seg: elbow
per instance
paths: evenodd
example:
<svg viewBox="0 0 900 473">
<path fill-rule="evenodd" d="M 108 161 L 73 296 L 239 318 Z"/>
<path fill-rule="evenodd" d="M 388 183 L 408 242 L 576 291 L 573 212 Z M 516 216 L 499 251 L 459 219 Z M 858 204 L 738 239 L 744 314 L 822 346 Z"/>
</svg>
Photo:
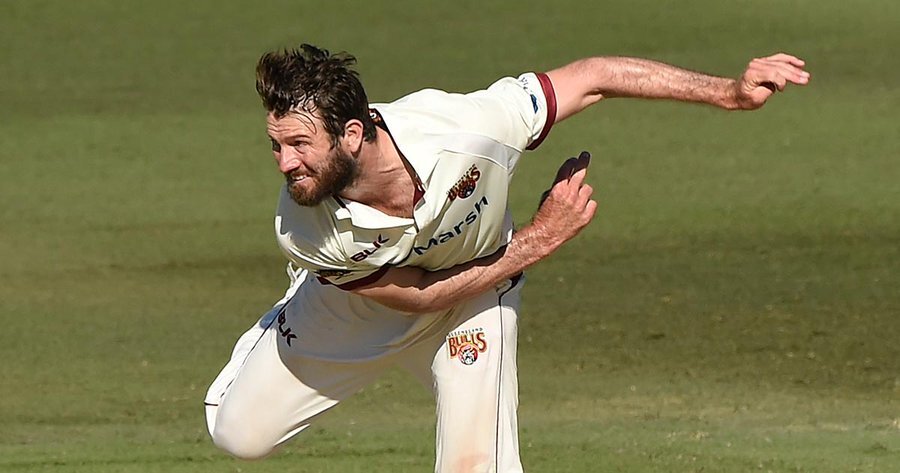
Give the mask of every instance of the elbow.
<svg viewBox="0 0 900 473">
<path fill-rule="evenodd" d="M 414 315 L 437 312 L 451 308 L 453 305 L 452 301 L 443 301 L 422 293 L 419 293 L 402 298 L 378 301 L 386 306 L 396 310 Z"/>
<path fill-rule="evenodd" d="M 432 301 L 416 301 L 418 302 L 405 304 L 398 310 L 414 315 L 418 315 L 431 313 L 440 311 L 445 309 L 449 309 L 451 306 L 447 305 L 437 304 Z"/>
</svg>

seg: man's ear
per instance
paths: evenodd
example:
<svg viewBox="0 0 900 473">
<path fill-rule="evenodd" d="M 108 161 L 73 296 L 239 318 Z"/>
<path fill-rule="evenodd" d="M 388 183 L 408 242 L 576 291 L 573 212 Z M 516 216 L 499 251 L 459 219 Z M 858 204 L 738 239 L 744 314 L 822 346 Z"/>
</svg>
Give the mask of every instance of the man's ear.
<svg viewBox="0 0 900 473">
<path fill-rule="evenodd" d="M 360 151 L 364 138 L 364 125 L 359 119 L 351 119 L 344 124 L 344 133 L 342 139 L 343 144 L 345 148 L 350 154 L 355 155 Z"/>
</svg>

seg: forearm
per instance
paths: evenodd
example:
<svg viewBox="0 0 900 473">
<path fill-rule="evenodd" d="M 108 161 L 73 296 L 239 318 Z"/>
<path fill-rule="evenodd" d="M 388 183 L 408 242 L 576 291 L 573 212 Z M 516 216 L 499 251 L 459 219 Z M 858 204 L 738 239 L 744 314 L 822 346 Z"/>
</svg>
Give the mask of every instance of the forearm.
<svg viewBox="0 0 900 473">
<path fill-rule="evenodd" d="M 547 239 L 541 237 L 542 229 L 530 224 L 515 233 L 509 244 L 496 255 L 475 261 L 471 267 L 453 268 L 443 271 L 425 273 L 420 288 L 426 296 L 442 309 L 451 307 L 491 289 L 522 272 L 553 252 L 557 246 L 546 245 Z"/>
<path fill-rule="evenodd" d="M 523 271 L 556 249 L 542 244 L 545 240 L 541 238 L 541 230 L 531 225 L 525 227 L 515 234 L 511 242 L 496 254 L 447 269 L 436 271 L 428 271 L 412 267 L 394 268 L 385 276 L 388 280 L 376 287 L 366 288 L 355 291 L 360 294 L 369 297 L 386 306 L 403 311 L 417 313 L 425 313 L 448 309 L 485 292 Z"/>
<path fill-rule="evenodd" d="M 563 118 L 571 115 L 604 98 L 623 97 L 654 99 L 665 99 L 708 104 L 727 109 L 739 108 L 736 98 L 736 83 L 734 79 L 713 76 L 646 59 L 623 57 L 594 57 L 577 61 L 548 73 L 557 93 L 557 99 Z"/>
<path fill-rule="evenodd" d="M 680 68 L 651 60 L 634 58 L 611 57 L 587 59 L 584 67 L 588 73 L 596 74 L 597 79 L 596 90 L 606 97 L 630 97 L 656 99 L 668 99 L 689 102 L 705 103 L 726 108 L 735 108 L 735 79 L 713 76 Z"/>
</svg>

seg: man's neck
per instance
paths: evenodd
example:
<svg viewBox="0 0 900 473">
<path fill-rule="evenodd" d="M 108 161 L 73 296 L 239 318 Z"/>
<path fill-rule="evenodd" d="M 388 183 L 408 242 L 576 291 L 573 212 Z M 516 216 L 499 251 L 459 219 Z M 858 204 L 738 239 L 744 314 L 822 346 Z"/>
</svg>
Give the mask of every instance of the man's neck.
<svg viewBox="0 0 900 473">
<path fill-rule="evenodd" d="M 364 142 L 358 155 L 359 174 L 353 185 L 341 192 L 339 197 L 367 205 L 389 215 L 409 218 L 413 217 L 415 185 L 412 177 L 389 134 L 378 127 L 376 138 L 372 143 Z"/>
</svg>

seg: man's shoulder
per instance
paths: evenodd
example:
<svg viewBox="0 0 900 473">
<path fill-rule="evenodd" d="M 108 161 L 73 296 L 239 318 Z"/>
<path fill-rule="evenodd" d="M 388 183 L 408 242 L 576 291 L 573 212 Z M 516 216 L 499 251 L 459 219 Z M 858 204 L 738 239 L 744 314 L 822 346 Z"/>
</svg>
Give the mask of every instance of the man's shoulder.
<svg viewBox="0 0 900 473">
<path fill-rule="evenodd" d="M 389 128 L 391 127 L 391 117 L 395 122 L 399 117 L 415 121 L 420 127 L 427 127 L 447 122 L 447 118 L 452 110 L 457 107 L 464 96 L 460 94 L 437 89 L 422 89 L 399 98 L 391 102 L 370 104 L 371 108 L 378 110 L 381 114 L 385 115 L 385 119 Z"/>
<path fill-rule="evenodd" d="M 538 75 L 530 72 L 516 77 L 503 77 L 486 88 L 466 93 L 457 93 L 434 89 L 424 89 L 407 95 L 392 102 L 372 105 L 383 117 L 396 142 L 424 141 L 431 142 L 443 135 L 464 134 L 484 137 L 510 146 L 521 151 L 531 144 L 541 133 L 547 120 L 547 101 L 541 87 Z"/>
<path fill-rule="evenodd" d="M 445 117 L 441 117 L 442 112 L 452 118 L 462 112 L 468 112 L 483 114 L 490 111 L 485 109 L 483 99 L 504 94 L 509 86 L 514 86 L 518 83 L 516 78 L 510 77 L 503 77 L 481 89 L 466 91 L 450 91 L 437 88 L 425 88 L 405 95 L 390 102 L 372 104 L 373 108 L 397 114 L 417 115 L 420 120 L 443 122 Z"/>
</svg>

